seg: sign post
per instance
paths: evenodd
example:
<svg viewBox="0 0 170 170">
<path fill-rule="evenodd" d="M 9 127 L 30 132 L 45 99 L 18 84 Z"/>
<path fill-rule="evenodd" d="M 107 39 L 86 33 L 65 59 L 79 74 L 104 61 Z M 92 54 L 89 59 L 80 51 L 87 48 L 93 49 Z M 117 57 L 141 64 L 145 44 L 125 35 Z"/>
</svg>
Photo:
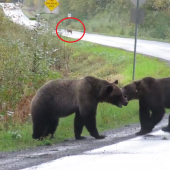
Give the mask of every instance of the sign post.
<svg viewBox="0 0 170 170">
<path fill-rule="evenodd" d="M 136 62 L 136 52 L 137 40 L 138 26 L 138 16 L 139 4 L 139 0 L 137 0 L 137 12 L 136 19 L 135 32 L 135 39 L 134 50 L 134 54 L 133 67 L 133 79 L 132 79 L 134 82 L 135 76 Z"/>
<path fill-rule="evenodd" d="M 131 0 L 131 1 L 134 5 L 136 8 L 136 12 L 137 10 L 136 14 L 135 25 L 136 23 L 135 28 L 135 38 L 134 49 L 134 53 L 133 68 L 133 74 L 132 81 L 134 81 L 135 77 L 136 62 L 136 53 L 137 39 L 138 27 L 139 19 L 141 20 L 141 18 L 139 18 L 139 11 L 139 6 L 144 4 L 147 0 Z"/>
</svg>

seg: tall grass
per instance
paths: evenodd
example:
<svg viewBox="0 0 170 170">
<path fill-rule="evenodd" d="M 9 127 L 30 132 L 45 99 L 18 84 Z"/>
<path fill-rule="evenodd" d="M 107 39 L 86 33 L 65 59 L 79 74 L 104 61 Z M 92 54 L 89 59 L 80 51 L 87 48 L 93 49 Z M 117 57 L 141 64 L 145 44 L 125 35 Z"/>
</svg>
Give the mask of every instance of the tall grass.
<svg viewBox="0 0 170 170">
<path fill-rule="evenodd" d="M 71 66 L 71 70 L 78 72 L 79 72 L 78 68 L 84 71 L 80 73 L 82 77 L 84 74 L 88 74 L 90 73 L 96 76 L 108 79 L 113 78 L 111 79 L 118 78 L 119 78 L 120 84 L 121 85 L 128 83 L 132 81 L 133 65 L 133 52 L 128 52 L 124 50 L 117 49 L 109 47 L 106 47 L 99 45 L 81 41 L 77 43 L 76 42 L 75 47 L 75 48 L 79 51 L 72 56 L 73 59 L 79 64 L 75 64 L 75 63 Z M 155 58 L 147 57 L 141 54 L 137 54 L 136 61 L 136 79 L 141 79 L 142 77 L 151 76 L 158 78 L 163 77 L 167 77 L 170 73 L 170 69 L 168 65 L 165 61 L 161 61 L 157 58 Z M 84 69 L 83 65 L 85 64 L 87 65 Z M 90 71 L 87 67 L 91 67 Z M 97 69 L 95 66 L 98 65 Z"/>
<path fill-rule="evenodd" d="M 8 19 L 3 15 L 2 10 L 0 10 L 0 16 L 1 20 L 0 25 L 0 85 L 0 116 L 6 115 L 2 117 L 8 122 L 8 116 L 7 112 L 14 112 L 15 116 L 18 112 L 18 114 L 29 115 L 28 110 L 25 111 L 23 101 L 29 102 L 31 101 L 30 96 L 33 96 L 39 87 L 43 85 L 48 80 L 61 77 L 62 73 L 68 71 L 64 68 L 67 68 L 69 57 L 71 54 L 71 48 L 67 47 L 54 35 L 50 31 L 43 34 L 39 34 L 40 30 L 29 30 L 19 25 L 15 24 Z M 23 105 L 22 107 L 18 105 L 18 103 Z M 19 118 L 23 116 L 17 116 Z"/>
<path fill-rule="evenodd" d="M 0 29 L 0 80 L 1 84 L 0 93 L 1 98 L 0 101 L 0 110 L 2 110 L 2 103 L 5 103 L 6 107 L 11 107 L 15 106 L 18 101 L 24 96 L 34 93 L 43 83 L 49 79 L 61 77 L 60 71 L 66 67 L 69 56 L 70 50 L 69 48 L 66 49 L 63 43 L 54 35 L 50 31 L 45 34 L 37 35 L 36 30 L 32 31 L 13 23 L 3 16 L 2 11 L 0 11 L 1 22 Z"/>
</svg>

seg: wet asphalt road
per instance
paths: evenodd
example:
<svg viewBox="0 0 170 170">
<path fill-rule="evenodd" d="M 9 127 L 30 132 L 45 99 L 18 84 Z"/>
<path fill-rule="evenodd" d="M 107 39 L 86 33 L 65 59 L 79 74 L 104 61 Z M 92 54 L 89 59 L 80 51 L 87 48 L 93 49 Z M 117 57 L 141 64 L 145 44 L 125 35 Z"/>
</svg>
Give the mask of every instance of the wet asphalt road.
<svg viewBox="0 0 170 170">
<path fill-rule="evenodd" d="M 65 141 L 55 145 L 49 146 L 39 146 L 34 149 L 29 149 L 20 151 L 0 153 L 0 170 L 17 170 L 33 166 L 63 157 L 68 156 L 80 154 L 80 155 L 84 153 L 83 152 L 98 148 L 100 147 L 109 145 L 117 143 L 135 137 L 135 132 L 139 131 L 141 125 L 137 124 L 130 124 L 132 125 L 127 125 L 121 128 L 120 128 L 113 130 L 106 131 L 101 134 L 105 134 L 108 137 L 102 140 L 97 140 L 88 136 L 89 137 L 85 140 L 77 141 L 73 139 L 69 139 L 68 141 Z M 163 126 L 167 124 L 168 120 L 168 115 L 165 115 L 164 119 L 155 127 L 154 131 L 159 129 Z"/>
</svg>

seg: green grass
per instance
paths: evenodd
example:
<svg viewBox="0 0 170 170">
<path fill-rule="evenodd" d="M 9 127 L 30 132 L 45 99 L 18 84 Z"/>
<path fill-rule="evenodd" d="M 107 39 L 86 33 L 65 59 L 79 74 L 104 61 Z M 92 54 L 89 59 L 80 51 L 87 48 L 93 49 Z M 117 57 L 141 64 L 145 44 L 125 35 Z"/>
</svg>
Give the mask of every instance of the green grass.
<svg viewBox="0 0 170 170">
<path fill-rule="evenodd" d="M 134 56 L 133 52 L 127 52 L 127 51 L 99 45 L 81 41 L 76 44 L 75 45 L 78 52 L 76 52 L 73 56 L 73 57 L 75 61 L 78 57 L 80 62 L 79 61 L 76 65 L 75 62 L 71 68 L 73 71 L 77 67 L 82 68 L 80 69 L 85 70 L 81 76 L 89 74 L 93 74 L 98 73 L 97 76 L 99 77 L 108 78 L 111 76 L 114 80 L 114 78 L 118 78 L 121 84 L 126 84 L 132 81 L 133 65 L 133 56 Z M 141 54 L 137 54 L 136 57 L 136 66 L 135 79 L 140 79 L 144 77 L 151 76 L 156 77 L 154 78 L 168 77 L 170 73 L 170 68 L 166 62 L 165 61 L 161 61 L 157 58 L 147 57 Z M 99 67 L 94 69 L 93 71 L 93 69 L 98 63 Z M 86 67 L 83 67 L 84 64 L 86 64 Z M 85 68 L 90 67 L 87 69 Z M 82 72 L 78 73 L 81 74 Z M 79 70 L 76 71 L 79 72 Z"/>
</svg>

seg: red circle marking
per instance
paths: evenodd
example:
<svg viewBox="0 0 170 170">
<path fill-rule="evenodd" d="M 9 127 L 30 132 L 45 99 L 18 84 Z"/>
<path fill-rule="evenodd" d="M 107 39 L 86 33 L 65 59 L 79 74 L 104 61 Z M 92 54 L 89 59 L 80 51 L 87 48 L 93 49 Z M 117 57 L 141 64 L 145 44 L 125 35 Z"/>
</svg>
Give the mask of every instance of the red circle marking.
<svg viewBox="0 0 170 170">
<path fill-rule="evenodd" d="M 60 21 L 59 22 L 56 27 L 56 33 L 60 40 L 61 40 L 68 43 L 73 43 L 78 41 L 82 39 L 85 34 L 85 26 L 83 22 L 77 18 L 72 17 L 68 17 L 66 18 L 65 18 Z M 67 19 L 74 19 L 78 21 L 83 25 L 84 29 L 83 35 L 77 40 L 73 41 L 67 41 L 61 38 L 58 34 L 57 29 L 59 25 L 62 21 L 66 20 Z"/>
</svg>

